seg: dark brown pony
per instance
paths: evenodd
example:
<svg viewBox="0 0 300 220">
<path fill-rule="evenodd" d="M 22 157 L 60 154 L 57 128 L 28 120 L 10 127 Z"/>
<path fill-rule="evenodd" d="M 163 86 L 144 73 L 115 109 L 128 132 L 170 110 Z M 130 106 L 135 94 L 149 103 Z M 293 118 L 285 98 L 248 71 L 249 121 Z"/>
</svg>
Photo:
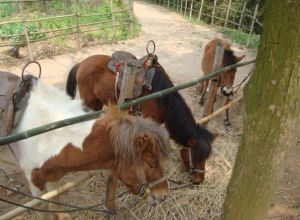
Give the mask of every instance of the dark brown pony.
<svg viewBox="0 0 300 220">
<path fill-rule="evenodd" d="M 177 92 L 142 103 L 139 107 L 139 111 L 143 113 L 144 117 L 150 117 L 160 123 L 164 123 L 169 133 L 171 138 L 184 147 L 180 150 L 181 157 L 185 166 L 191 173 L 192 181 L 196 184 L 201 183 L 204 179 L 205 163 L 211 152 L 211 146 L 214 136 L 207 130 L 196 123 L 189 108 L 180 94 Z M 85 105 L 95 110 L 101 109 L 103 105 L 109 102 L 116 102 L 115 89 L 116 74 L 110 71 L 107 66 L 112 57 L 104 55 L 95 55 L 87 58 L 74 66 L 71 70 L 68 77 L 66 89 L 68 94 L 72 97 L 75 97 L 76 89 L 77 84 L 80 96 Z M 152 83 L 152 93 L 169 88 L 173 86 L 172 82 L 161 65 L 155 60 L 155 74 Z M 144 89 L 141 96 L 148 95 L 150 92 Z"/>
<path fill-rule="evenodd" d="M 216 48 L 219 43 L 225 48 L 222 62 L 221 67 L 229 66 L 237 63 L 243 59 L 246 55 L 240 56 L 235 56 L 233 52 L 230 48 L 230 44 L 227 41 L 216 38 L 210 41 L 206 46 L 201 65 L 204 76 L 212 71 Z M 221 93 L 225 96 L 224 105 L 228 104 L 230 100 L 230 97 L 233 93 L 233 85 L 235 77 L 236 72 L 236 68 L 231 70 L 223 72 L 224 73 L 219 74 L 219 82 L 218 86 L 221 87 Z M 202 85 L 201 91 L 201 95 L 199 103 L 202 105 L 204 104 L 205 97 L 208 85 L 208 81 L 204 81 Z M 226 126 L 230 126 L 228 111 L 228 109 L 226 109 L 224 123 Z"/>
</svg>

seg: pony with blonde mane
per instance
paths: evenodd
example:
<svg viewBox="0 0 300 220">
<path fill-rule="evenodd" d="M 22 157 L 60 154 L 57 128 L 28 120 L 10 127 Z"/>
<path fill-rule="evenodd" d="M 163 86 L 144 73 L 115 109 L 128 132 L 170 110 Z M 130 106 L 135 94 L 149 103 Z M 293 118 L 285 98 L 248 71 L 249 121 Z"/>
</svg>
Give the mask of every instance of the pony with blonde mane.
<svg viewBox="0 0 300 220">
<path fill-rule="evenodd" d="M 131 193 L 142 196 L 151 204 L 155 204 L 165 199 L 168 193 L 168 184 L 163 172 L 162 161 L 166 159 L 169 149 L 169 138 L 166 130 L 156 122 L 127 114 L 111 105 L 101 118 L 80 123 L 47 132 L 15 143 L 13 147 L 18 159 L 20 166 L 24 172 L 33 195 L 39 195 L 45 190 L 50 190 L 54 188 L 57 181 L 70 172 L 101 169 L 110 171 L 107 188 L 106 209 L 115 210 L 115 195 L 117 178 L 123 182 Z M 27 107 L 19 124 L 13 132 L 16 133 L 52 122 L 84 114 L 81 100 L 73 100 L 64 92 L 45 84 L 40 80 L 34 82 Z"/>
</svg>

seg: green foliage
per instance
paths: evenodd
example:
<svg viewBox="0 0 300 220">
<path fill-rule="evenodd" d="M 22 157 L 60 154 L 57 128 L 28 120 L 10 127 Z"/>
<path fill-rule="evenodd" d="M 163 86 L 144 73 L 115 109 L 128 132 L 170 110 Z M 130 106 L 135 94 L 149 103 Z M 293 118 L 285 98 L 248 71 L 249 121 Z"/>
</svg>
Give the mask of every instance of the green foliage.
<svg viewBox="0 0 300 220">
<path fill-rule="evenodd" d="M 238 43 L 242 45 L 246 45 L 247 43 L 248 38 L 248 34 L 240 31 L 234 30 L 236 29 L 223 28 L 219 28 L 219 32 L 220 32 L 225 36 L 234 42 Z M 249 41 L 249 48 L 256 49 L 258 48 L 259 44 L 260 36 L 258 35 L 251 35 Z"/>
<path fill-rule="evenodd" d="M 92 14 L 92 16 L 78 16 L 78 25 L 94 24 L 91 25 L 80 27 L 80 30 L 83 31 L 83 35 L 89 40 L 104 38 L 111 40 L 112 38 L 112 30 L 111 26 L 112 18 L 110 0 L 78 0 L 77 11 L 80 15 L 88 15 Z M 12 7 L 19 5 L 15 4 L 0 4 L 0 16 L 8 16 L 6 20 L 21 20 L 25 13 L 27 19 L 30 19 L 75 13 L 75 7 L 73 0 L 61 0 L 43 1 L 27 3 L 22 3 L 22 16 L 19 12 L 18 7 Z M 58 33 L 63 34 L 67 34 L 76 31 L 76 18 L 72 16 L 73 17 L 52 18 L 36 22 L 30 22 L 27 26 L 30 40 L 34 41 L 39 40 L 46 39 L 48 33 L 36 33 L 41 31 L 68 28 L 67 30 L 63 30 Z M 16 23 L 0 25 L 0 37 L 3 35 L 24 34 L 24 29 L 22 22 Z M 125 39 L 131 35 L 128 30 L 128 26 L 126 25 L 116 27 L 116 39 Z M 125 12 L 116 13 L 115 18 L 116 24 L 128 22 L 130 18 L 128 11 L 123 11 Z M 14 42 L 24 42 L 24 36 L 2 37 L 3 40 L 8 40 Z M 123 5 L 122 1 L 114 1 L 114 11 L 118 11 L 128 7 Z M 86 32 L 88 29 L 101 28 L 101 31 Z M 110 25 L 110 29 L 106 27 Z"/>
<path fill-rule="evenodd" d="M 15 4 L 7 3 L 4 3 L 0 4 L 0 17 L 7 17 L 12 15 L 17 9 L 16 10 L 16 6 Z"/>
<path fill-rule="evenodd" d="M 3 35 L 22 34 L 24 33 L 24 25 L 19 23 L 11 23 L 13 24 L 9 24 L 0 26 L 0 36 Z M 27 28 L 29 36 L 29 39 L 33 41 L 38 40 L 42 40 L 46 38 L 48 34 L 44 33 L 36 33 L 40 31 L 39 30 L 36 26 L 32 25 L 28 25 Z M 13 42 L 24 42 L 24 36 L 11 36 L 13 37 L 9 37 L 8 39 Z"/>
</svg>

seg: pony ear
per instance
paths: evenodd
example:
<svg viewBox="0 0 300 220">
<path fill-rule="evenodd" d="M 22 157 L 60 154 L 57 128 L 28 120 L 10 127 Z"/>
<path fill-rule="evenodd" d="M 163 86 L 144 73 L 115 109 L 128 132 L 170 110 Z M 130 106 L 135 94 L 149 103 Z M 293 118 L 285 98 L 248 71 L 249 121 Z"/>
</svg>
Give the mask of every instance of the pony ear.
<svg viewBox="0 0 300 220">
<path fill-rule="evenodd" d="M 143 154 L 146 150 L 146 149 L 149 144 L 149 140 L 150 142 L 148 134 L 144 133 L 145 134 L 139 135 L 135 138 L 134 143 L 137 149 L 136 149 L 139 153 Z"/>
<path fill-rule="evenodd" d="M 241 61 L 245 56 L 246 55 L 241 55 L 243 56 L 235 56 L 236 62 L 237 63 Z"/>
</svg>

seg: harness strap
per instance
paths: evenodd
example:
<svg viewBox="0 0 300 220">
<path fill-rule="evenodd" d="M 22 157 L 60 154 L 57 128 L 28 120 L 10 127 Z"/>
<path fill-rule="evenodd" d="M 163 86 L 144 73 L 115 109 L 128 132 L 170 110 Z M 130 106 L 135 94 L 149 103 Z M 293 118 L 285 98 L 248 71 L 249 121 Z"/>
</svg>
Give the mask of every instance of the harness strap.
<svg viewBox="0 0 300 220">
<path fill-rule="evenodd" d="M 151 192 L 151 188 L 152 188 L 157 185 L 165 181 L 167 181 L 167 177 L 163 176 L 160 178 L 150 183 L 148 183 L 145 176 L 144 169 L 142 168 L 138 168 L 137 173 L 138 178 L 139 178 L 142 183 L 142 186 L 140 191 L 138 195 L 139 196 L 145 199 Z"/>
<path fill-rule="evenodd" d="M 191 173 L 195 172 L 200 174 L 204 174 L 205 172 L 204 168 L 203 170 L 201 169 L 196 169 L 193 164 L 192 160 L 192 156 L 191 149 L 186 147 L 183 147 L 183 148 L 188 150 L 189 160 L 189 172 Z"/>
</svg>

